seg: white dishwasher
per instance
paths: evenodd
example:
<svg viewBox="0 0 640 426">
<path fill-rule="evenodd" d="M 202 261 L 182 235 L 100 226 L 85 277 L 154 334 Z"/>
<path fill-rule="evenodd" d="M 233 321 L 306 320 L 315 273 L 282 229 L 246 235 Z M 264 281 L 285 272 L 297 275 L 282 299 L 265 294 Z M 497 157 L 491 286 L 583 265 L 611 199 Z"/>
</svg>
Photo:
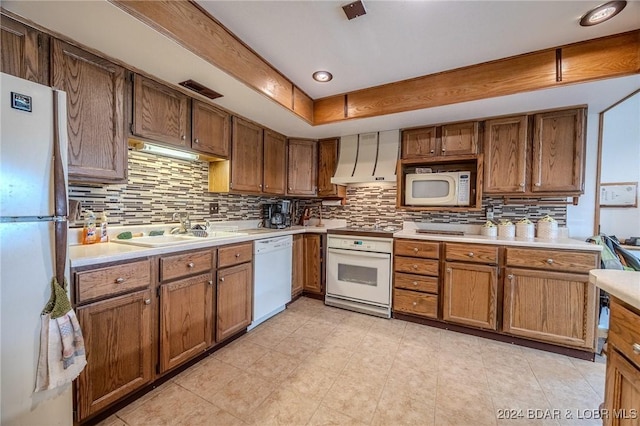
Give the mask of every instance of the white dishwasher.
<svg viewBox="0 0 640 426">
<path fill-rule="evenodd" d="M 284 310 L 287 303 L 291 301 L 292 257 L 293 237 L 290 235 L 285 236 L 254 240 L 254 282 L 253 305 L 253 321 L 247 330 L 250 330 L 274 315 Z"/>
</svg>

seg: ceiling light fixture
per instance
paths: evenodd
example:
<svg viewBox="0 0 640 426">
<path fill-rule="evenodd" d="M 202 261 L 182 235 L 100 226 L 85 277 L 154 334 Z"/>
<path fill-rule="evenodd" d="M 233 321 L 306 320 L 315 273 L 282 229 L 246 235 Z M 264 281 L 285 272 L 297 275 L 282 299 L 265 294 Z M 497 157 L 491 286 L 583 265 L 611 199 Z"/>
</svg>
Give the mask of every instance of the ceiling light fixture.
<svg viewBox="0 0 640 426">
<path fill-rule="evenodd" d="M 611 1 L 594 8 L 581 17 L 580 22 L 580 26 L 592 26 L 607 21 L 624 9 L 627 3 L 627 0 L 621 0 L 619 1 Z"/>
<path fill-rule="evenodd" d="M 130 140 L 129 145 L 134 149 L 138 151 L 153 154 L 185 160 L 190 161 L 195 161 L 199 159 L 199 155 L 194 153 L 168 148 L 163 146 L 155 145 L 143 142 L 135 141 Z"/>
<path fill-rule="evenodd" d="M 329 82 L 333 77 L 331 73 L 327 71 L 317 71 L 312 74 L 313 79 L 319 82 Z"/>
</svg>

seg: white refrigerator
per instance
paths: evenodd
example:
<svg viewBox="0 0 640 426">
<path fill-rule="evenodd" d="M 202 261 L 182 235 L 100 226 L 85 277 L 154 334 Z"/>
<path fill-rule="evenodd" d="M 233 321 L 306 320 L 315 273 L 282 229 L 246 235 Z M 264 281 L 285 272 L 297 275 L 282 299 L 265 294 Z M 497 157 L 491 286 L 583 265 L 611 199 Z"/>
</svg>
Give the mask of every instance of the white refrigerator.
<svg viewBox="0 0 640 426">
<path fill-rule="evenodd" d="M 66 171 L 67 145 L 66 94 L 48 87 L 0 73 L 0 285 L 0 398 L 1 402 L 0 421 L 1 425 L 69 425 L 73 423 L 71 386 L 34 393 L 40 340 L 40 315 L 50 295 L 50 281 L 55 275 L 60 279 L 68 275 L 67 250 L 67 175 Z"/>
</svg>

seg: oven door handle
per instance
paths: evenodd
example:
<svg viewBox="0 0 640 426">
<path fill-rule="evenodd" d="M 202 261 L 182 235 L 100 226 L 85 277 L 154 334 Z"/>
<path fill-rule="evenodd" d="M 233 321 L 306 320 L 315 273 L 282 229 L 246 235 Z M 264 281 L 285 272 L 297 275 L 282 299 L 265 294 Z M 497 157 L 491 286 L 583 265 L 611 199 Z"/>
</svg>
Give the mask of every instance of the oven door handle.
<svg viewBox="0 0 640 426">
<path fill-rule="evenodd" d="M 391 255 L 388 253 L 379 253 L 373 252 L 352 250 L 348 250 L 332 248 L 328 248 L 327 251 L 331 254 L 336 254 L 352 256 L 359 257 L 376 258 L 385 259 L 390 259 Z"/>
</svg>

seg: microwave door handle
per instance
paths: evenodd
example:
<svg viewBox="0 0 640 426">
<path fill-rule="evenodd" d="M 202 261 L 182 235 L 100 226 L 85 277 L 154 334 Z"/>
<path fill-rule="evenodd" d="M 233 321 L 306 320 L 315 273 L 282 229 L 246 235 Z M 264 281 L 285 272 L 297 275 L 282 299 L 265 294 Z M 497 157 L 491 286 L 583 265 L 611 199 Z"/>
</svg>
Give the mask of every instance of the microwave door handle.
<svg viewBox="0 0 640 426">
<path fill-rule="evenodd" d="M 346 255 L 360 257 L 374 258 L 385 259 L 389 259 L 391 254 L 385 253 L 380 253 L 363 251 L 328 248 L 328 252 L 330 253 Z"/>
</svg>

